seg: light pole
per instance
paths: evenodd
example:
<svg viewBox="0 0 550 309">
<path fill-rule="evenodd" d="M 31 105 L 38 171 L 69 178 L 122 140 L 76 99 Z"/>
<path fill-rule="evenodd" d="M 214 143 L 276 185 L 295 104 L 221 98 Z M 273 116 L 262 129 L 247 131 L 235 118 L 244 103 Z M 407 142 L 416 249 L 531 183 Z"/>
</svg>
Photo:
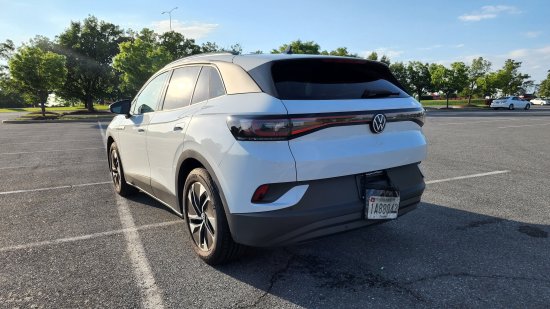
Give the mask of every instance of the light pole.
<svg viewBox="0 0 550 309">
<path fill-rule="evenodd" d="M 172 11 L 176 10 L 177 8 L 178 10 L 178 7 L 174 7 L 174 8 L 168 11 L 161 12 L 163 13 L 161 14 L 166 14 L 166 12 L 169 16 L 169 21 L 170 19 L 169 23 L 170 31 L 172 31 L 171 22 L 171 15 Z"/>
</svg>

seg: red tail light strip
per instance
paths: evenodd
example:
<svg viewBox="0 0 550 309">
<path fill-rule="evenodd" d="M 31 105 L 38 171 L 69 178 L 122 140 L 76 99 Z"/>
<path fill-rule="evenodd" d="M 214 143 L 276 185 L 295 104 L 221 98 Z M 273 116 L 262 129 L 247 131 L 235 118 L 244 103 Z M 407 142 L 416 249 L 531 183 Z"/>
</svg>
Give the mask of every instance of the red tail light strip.
<svg viewBox="0 0 550 309">
<path fill-rule="evenodd" d="M 253 141 L 272 140 L 287 140 L 308 134 L 328 127 L 367 124 L 371 122 L 374 116 L 378 114 L 384 114 L 388 122 L 407 121 L 412 121 L 421 126 L 424 124 L 424 110 L 421 108 L 412 108 L 410 109 L 400 109 L 363 112 L 320 114 L 263 116 L 232 116 L 228 117 L 227 122 L 229 128 L 234 137 L 238 140 L 249 140 Z"/>
</svg>

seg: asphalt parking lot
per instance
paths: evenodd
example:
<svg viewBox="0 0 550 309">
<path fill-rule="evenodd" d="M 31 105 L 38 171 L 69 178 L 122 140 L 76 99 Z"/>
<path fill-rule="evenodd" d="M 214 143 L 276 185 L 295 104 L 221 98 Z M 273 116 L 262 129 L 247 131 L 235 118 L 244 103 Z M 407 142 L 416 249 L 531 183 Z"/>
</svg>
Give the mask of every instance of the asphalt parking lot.
<svg viewBox="0 0 550 309">
<path fill-rule="evenodd" d="M 271 249 L 253 249 L 241 260 L 225 266 L 213 268 L 201 262 L 190 249 L 182 221 L 159 203 L 141 193 L 127 200 L 115 195 L 110 181 L 101 130 L 107 123 L 0 124 L 0 308 L 97 308 L 130 307 L 181 308 L 198 307 L 221 308 L 273 308 L 460 307 L 548 307 L 550 303 L 550 142 L 550 109 L 537 107 L 529 111 L 428 112 L 425 132 L 429 142 L 429 157 L 423 164 L 427 187 L 422 203 L 416 211 L 391 222 L 325 238 L 297 246 Z"/>
</svg>

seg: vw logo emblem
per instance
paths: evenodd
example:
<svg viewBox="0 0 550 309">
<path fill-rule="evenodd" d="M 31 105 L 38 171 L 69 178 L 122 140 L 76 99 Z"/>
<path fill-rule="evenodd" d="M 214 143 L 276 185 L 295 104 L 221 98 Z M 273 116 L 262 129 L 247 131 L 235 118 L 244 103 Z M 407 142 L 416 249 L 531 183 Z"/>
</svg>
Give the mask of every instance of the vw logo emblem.
<svg viewBox="0 0 550 309">
<path fill-rule="evenodd" d="M 382 114 L 376 114 L 373 118 L 372 122 L 370 124 L 370 128 L 372 132 L 376 134 L 380 133 L 385 129 L 386 121 L 386 116 Z"/>
</svg>

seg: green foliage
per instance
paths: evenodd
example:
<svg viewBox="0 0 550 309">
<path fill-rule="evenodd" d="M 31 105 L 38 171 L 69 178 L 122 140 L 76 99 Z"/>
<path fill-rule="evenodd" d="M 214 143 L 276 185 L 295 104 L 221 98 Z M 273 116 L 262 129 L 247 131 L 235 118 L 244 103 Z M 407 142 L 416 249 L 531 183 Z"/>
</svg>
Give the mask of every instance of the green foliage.
<svg viewBox="0 0 550 309">
<path fill-rule="evenodd" d="M 468 85 L 466 89 L 465 93 L 468 97 L 468 101 L 470 105 L 472 95 L 476 90 L 480 88 L 477 81 L 488 73 L 491 67 L 491 62 L 480 57 L 472 60 L 472 64 L 469 66 L 467 74 L 468 76 Z"/>
<path fill-rule="evenodd" d="M 45 51 L 38 47 L 34 46 L 23 46 L 17 51 L 9 61 L 9 65 L 11 77 L 20 87 L 24 91 L 34 96 L 39 100 L 41 104 L 45 103 L 49 94 L 61 87 L 65 81 L 67 74 L 67 70 L 65 66 L 65 57 L 50 51 Z"/>
<path fill-rule="evenodd" d="M 380 58 L 380 62 L 381 62 L 389 66 L 390 66 L 391 62 L 389 58 L 390 57 L 388 57 L 385 55 L 384 55 Z"/>
<path fill-rule="evenodd" d="M 164 48 L 170 55 L 172 61 L 185 57 L 201 53 L 201 47 L 196 44 L 194 39 L 185 38 L 183 34 L 174 31 L 166 32 L 159 36 L 159 40 L 158 44 Z"/>
<path fill-rule="evenodd" d="M 411 87 L 412 92 L 418 96 L 420 102 L 420 98 L 424 92 L 430 89 L 431 85 L 431 77 L 428 65 L 418 61 L 412 61 L 408 63 L 406 68 L 408 85 Z"/>
<path fill-rule="evenodd" d="M 445 66 L 438 64 L 433 64 L 429 66 L 432 84 L 435 90 L 445 93 L 448 107 L 449 98 L 451 94 L 455 94 L 459 91 L 467 86 L 468 82 L 468 67 L 462 62 L 455 62 L 451 64 L 451 68 L 446 68 Z"/>
<path fill-rule="evenodd" d="M 4 76 L 0 76 L 0 108 L 11 107 L 25 107 L 26 103 L 23 93 L 17 83 L 6 75 Z"/>
<path fill-rule="evenodd" d="M 123 42 L 119 45 L 120 51 L 113 59 L 113 68 L 117 70 L 120 74 L 120 88 L 122 96 L 130 97 L 134 96 L 143 84 L 158 70 L 173 60 L 174 54 L 170 53 L 165 47 L 160 45 L 145 28 L 138 37 L 132 41 Z"/>
<path fill-rule="evenodd" d="M 538 96 L 541 97 L 546 98 L 550 98 L 550 69 L 549 72 L 545 80 L 542 81 L 539 88 L 538 92 Z"/>
<path fill-rule="evenodd" d="M 350 53 L 347 49 L 346 47 L 338 47 L 338 48 L 330 52 L 326 50 L 320 53 L 323 55 L 339 56 L 352 57 L 358 57 L 358 55 L 353 53 Z"/>
<path fill-rule="evenodd" d="M 111 65 L 113 57 L 119 52 L 119 44 L 129 39 L 123 36 L 123 31 L 116 25 L 104 21 L 100 21 L 95 17 L 91 16 L 80 22 L 72 22 L 66 30 L 58 36 L 58 51 L 66 56 L 68 73 L 66 81 L 59 95 L 68 100 L 79 100 L 84 101 L 88 110 L 92 111 L 94 100 L 111 96 L 109 90 L 113 90 L 112 85 L 118 81 Z"/>
<path fill-rule="evenodd" d="M 411 92 L 411 87 L 409 83 L 407 71 L 407 67 L 401 62 L 396 62 L 389 65 L 390 70 L 402 86 L 406 88 L 408 92 Z"/>
<path fill-rule="evenodd" d="M 377 61 L 378 59 L 378 54 L 374 51 L 372 52 L 368 55 L 366 59 L 368 60 L 372 60 Z"/>
<path fill-rule="evenodd" d="M 204 53 L 209 53 L 218 52 L 222 50 L 216 43 L 210 42 L 206 42 L 201 45 L 201 52 Z"/>
<path fill-rule="evenodd" d="M 316 43 L 312 41 L 302 42 L 301 40 L 297 40 L 292 42 L 291 41 L 290 45 L 292 48 L 292 52 L 295 54 L 321 54 L 320 48 L 319 44 Z M 289 44 L 284 44 L 277 49 L 273 49 L 270 53 L 275 54 L 282 53 L 288 48 Z"/>
<path fill-rule="evenodd" d="M 525 81 L 531 77 L 529 75 L 520 73 L 519 69 L 522 63 L 511 59 L 507 59 L 502 69 L 498 70 L 496 73 L 496 84 L 497 88 L 501 90 L 504 95 L 514 95 L 519 94 Z"/>
</svg>

